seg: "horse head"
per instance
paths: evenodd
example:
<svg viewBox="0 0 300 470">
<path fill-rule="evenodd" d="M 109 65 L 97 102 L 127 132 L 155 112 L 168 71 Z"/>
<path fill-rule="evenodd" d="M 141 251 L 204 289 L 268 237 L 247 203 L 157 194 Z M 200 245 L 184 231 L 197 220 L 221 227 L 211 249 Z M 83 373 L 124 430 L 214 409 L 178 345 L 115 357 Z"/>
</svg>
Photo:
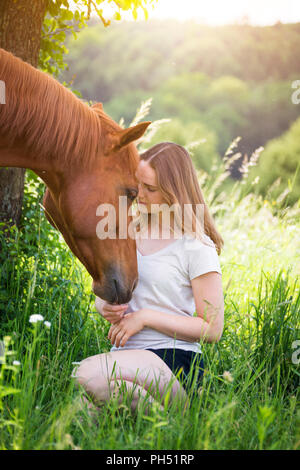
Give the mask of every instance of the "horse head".
<svg viewBox="0 0 300 470">
<path fill-rule="evenodd" d="M 101 143 L 98 153 L 92 163 L 85 168 L 75 163 L 65 172 L 55 190 L 46 189 L 44 204 L 46 216 L 52 225 L 59 229 L 71 250 L 87 269 L 93 280 L 92 287 L 95 294 L 110 303 L 126 303 L 130 300 L 138 278 L 135 239 L 129 234 L 129 229 L 132 219 L 129 209 L 138 192 L 138 187 L 135 173 L 139 160 L 139 156 L 134 142 L 143 135 L 150 122 L 143 122 L 127 129 L 122 129 L 104 113 L 102 106 L 98 103 L 92 107 L 101 121 Z M 104 222 L 108 220 L 108 216 L 112 217 L 109 230 Z M 56 187 L 50 183 L 49 187 Z"/>
</svg>

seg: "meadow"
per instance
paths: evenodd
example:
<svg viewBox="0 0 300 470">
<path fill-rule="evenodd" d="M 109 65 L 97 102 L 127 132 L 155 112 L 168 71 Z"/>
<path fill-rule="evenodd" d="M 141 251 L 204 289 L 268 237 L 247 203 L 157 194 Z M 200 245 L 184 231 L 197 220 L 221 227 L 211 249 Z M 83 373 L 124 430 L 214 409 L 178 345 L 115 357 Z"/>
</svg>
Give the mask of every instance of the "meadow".
<svg viewBox="0 0 300 470">
<path fill-rule="evenodd" d="M 188 405 L 170 402 L 168 393 L 161 409 L 155 402 L 146 414 L 142 406 L 135 415 L 130 411 L 129 394 L 120 405 L 116 397 L 92 414 L 81 402 L 81 393 L 71 376 L 75 363 L 88 356 L 109 350 L 110 344 L 107 338 L 109 324 L 96 312 L 90 277 L 71 253 L 60 235 L 46 222 L 41 205 L 44 185 L 33 173 L 28 171 L 21 228 L 1 232 L 0 273 L 0 337 L 2 344 L 0 379 L 0 449 L 60 450 L 65 449 L 195 449 L 298 449 L 300 445 L 299 378 L 300 312 L 299 276 L 300 260 L 300 205 L 286 206 L 285 193 L 273 200 L 274 184 L 265 198 L 255 192 L 255 184 L 247 182 L 247 167 L 243 179 L 219 189 L 229 175 L 226 169 L 234 154 L 233 147 L 223 162 L 215 161 L 211 173 L 197 172 L 205 198 L 225 242 L 220 258 L 223 275 L 223 287 L 225 299 L 225 328 L 221 340 L 215 344 L 203 343 L 205 370 L 202 383 Z"/>
</svg>

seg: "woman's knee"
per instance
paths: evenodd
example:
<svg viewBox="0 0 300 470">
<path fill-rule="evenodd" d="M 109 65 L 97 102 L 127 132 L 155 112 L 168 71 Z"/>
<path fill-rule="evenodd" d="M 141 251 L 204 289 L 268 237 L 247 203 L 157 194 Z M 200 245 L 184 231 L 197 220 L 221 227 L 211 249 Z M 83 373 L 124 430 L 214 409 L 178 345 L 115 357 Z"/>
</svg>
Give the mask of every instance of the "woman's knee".
<svg viewBox="0 0 300 470">
<path fill-rule="evenodd" d="M 99 368 L 99 361 L 96 360 L 96 357 L 90 357 L 81 361 L 77 368 L 73 372 L 72 376 L 78 384 L 84 388 L 88 392 L 93 394 L 106 386 L 107 381 L 107 377 L 103 375 L 101 366 Z"/>
<path fill-rule="evenodd" d="M 73 373 L 72 376 L 80 386 L 82 386 L 87 394 L 95 401 L 107 401 L 113 396 L 118 396 L 126 391 L 133 391 L 131 390 L 137 386 L 132 383 L 127 381 L 122 377 L 122 373 L 116 373 L 117 368 L 116 366 L 116 362 L 112 365 L 109 357 L 104 354 L 87 358 L 80 362 L 77 368 Z"/>
</svg>

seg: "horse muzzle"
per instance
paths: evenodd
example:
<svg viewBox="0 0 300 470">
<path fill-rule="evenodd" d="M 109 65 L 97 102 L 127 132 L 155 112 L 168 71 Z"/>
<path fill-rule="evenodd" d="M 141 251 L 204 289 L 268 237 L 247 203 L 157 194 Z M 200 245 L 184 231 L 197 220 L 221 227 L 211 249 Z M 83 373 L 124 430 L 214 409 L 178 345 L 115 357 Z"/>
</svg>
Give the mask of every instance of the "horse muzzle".
<svg viewBox="0 0 300 470">
<path fill-rule="evenodd" d="M 133 292 L 137 284 L 138 280 L 137 277 L 132 284 L 128 286 L 126 282 L 124 282 L 123 278 L 115 272 L 109 276 L 105 276 L 105 278 L 102 283 L 98 282 L 94 280 L 92 284 L 92 289 L 95 295 L 106 301 L 111 304 L 126 304 L 131 300 Z"/>
</svg>

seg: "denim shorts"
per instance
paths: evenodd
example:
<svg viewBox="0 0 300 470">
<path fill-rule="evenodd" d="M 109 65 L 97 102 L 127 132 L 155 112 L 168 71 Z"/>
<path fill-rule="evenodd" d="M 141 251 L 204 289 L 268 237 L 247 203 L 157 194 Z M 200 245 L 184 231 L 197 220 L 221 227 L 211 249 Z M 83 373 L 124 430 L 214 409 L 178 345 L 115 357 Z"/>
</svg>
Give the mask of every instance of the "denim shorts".
<svg viewBox="0 0 300 470">
<path fill-rule="evenodd" d="M 146 350 L 151 351 L 159 356 L 163 360 L 176 376 L 184 388 L 188 391 L 192 386 L 194 382 L 197 389 L 200 386 L 202 377 L 204 372 L 204 362 L 201 353 L 197 353 L 193 351 L 188 351 L 180 349 L 169 348 L 165 349 L 152 349 L 150 348 Z"/>
</svg>

